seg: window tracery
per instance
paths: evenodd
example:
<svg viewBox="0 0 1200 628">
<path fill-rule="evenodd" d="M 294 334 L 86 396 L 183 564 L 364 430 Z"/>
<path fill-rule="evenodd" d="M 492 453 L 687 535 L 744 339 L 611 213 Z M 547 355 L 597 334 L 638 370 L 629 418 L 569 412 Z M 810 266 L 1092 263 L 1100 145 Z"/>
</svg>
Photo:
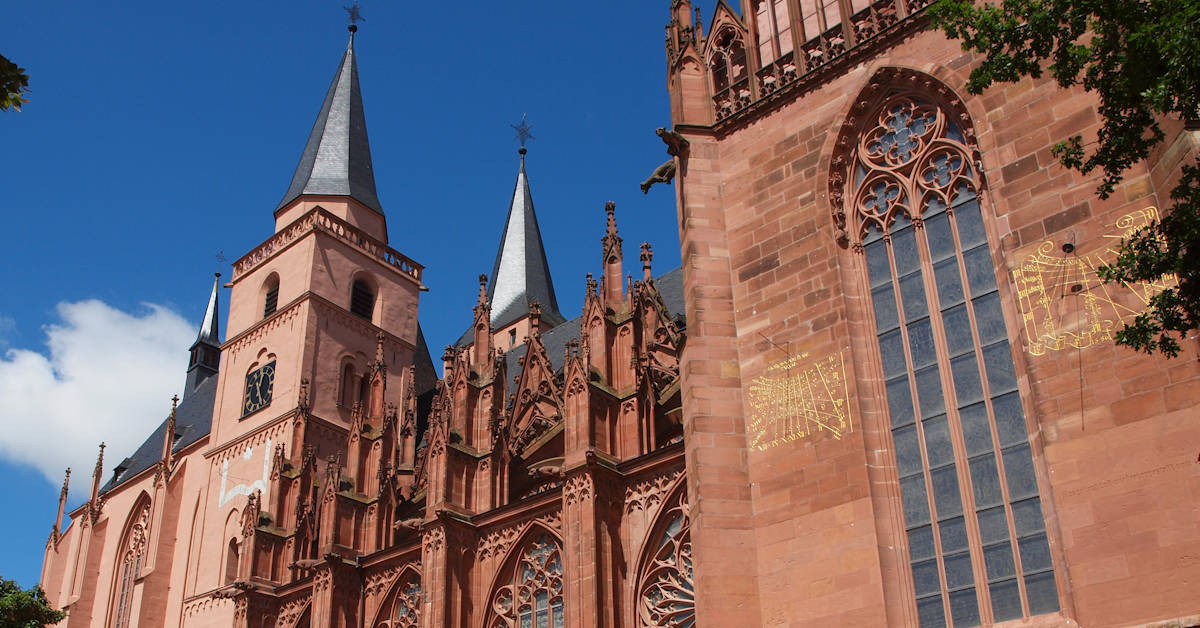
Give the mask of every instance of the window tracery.
<svg viewBox="0 0 1200 628">
<path fill-rule="evenodd" d="M 840 165 L 846 186 L 843 233 L 865 257 L 880 356 L 918 616 L 921 626 L 969 626 L 1042 614 L 1060 607 L 1025 419 L 994 268 L 977 192 L 982 184 L 967 144 L 969 118 L 962 112 L 955 121 L 946 108 L 921 94 L 896 92 L 877 104 Z"/>
<path fill-rule="evenodd" d="M 520 550 L 519 558 L 511 576 L 496 589 L 491 598 L 492 621 L 486 625 L 490 628 L 562 628 L 565 624 L 563 593 L 563 571 L 560 543 L 548 533 L 541 532 Z"/>
<path fill-rule="evenodd" d="M 117 564 L 118 574 L 114 603 L 113 628 L 128 628 L 132 613 L 134 584 L 139 573 L 145 552 L 150 514 L 149 502 L 146 502 L 138 509 L 120 547 Z"/>
<path fill-rule="evenodd" d="M 733 27 L 727 26 L 718 31 L 717 35 L 712 38 L 712 47 L 709 54 L 709 66 L 712 78 L 713 90 L 713 100 L 716 105 L 718 119 L 724 118 L 749 104 L 751 97 L 746 53 L 742 35 Z"/>
<path fill-rule="evenodd" d="M 638 612 L 640 625 L 646 628 L 691 628 L 695 626 L 695 589 L 693 579 L 689 508 L 686 491 L 680 491 L 677 497 L 668 503 L 669 507 L 661 517 L 661 523 L 648 548 L 651 553 L 642 569 L 638 590 Z"/>
<path fill-rule="evenodd" d="M 420 624 L 421 607 L 423 599 L 423 594 L 420 575 L 411 570 L 400 577 L 393 590 L 389 608 L 385 605 L 385 613 L 379 621 L 375 624 L 376 628 L 417 628 Z"/>
</svg>

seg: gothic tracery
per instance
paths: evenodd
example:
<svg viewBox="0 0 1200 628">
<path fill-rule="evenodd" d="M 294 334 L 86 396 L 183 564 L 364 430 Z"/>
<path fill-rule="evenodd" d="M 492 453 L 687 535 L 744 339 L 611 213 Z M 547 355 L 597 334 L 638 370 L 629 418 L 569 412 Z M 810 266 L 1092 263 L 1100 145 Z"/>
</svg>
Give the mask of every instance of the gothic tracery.
<svg viewBox="0 0 1200 628">
<path fill-rule="evenodd" d="M 640 624 L 646 628 L 690 628 L 695 626 L 695 588 L 693 579 L 689 508 L 686 491 L 679 491 L 661 516 L 656 531 L 647 547 L 648 555 L 639 580 L 637 607 Z"/>
<path fill-rule="evenodd" d="M 520 554 L 510 576 L 503 580 L 491 596 L 490 609 L 494 618 L 487 624 L 489 628 L 534 627 L 560 628 L 564 626 L 563 569 L 560 543 L 549 534 L 544 532 L 534 537 L 519 550 Z"/>
</svg>

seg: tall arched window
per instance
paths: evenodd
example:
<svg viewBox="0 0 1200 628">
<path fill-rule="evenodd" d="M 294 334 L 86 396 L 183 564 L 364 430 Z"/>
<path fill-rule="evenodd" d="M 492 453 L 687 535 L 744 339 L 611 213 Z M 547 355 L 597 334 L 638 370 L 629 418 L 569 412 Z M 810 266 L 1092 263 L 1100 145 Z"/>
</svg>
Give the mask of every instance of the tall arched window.
<svg viewBox="0 0 1200 628">
<path fill-rule="evenodd" d="M 239 549 L 237 539 L 230 539 L 227 549 L 224 584 L 230 584 L 236 582 L 239 564 Z"/>
<path fill-rule="evenodd" d="M 563 594 L 563 572 L 560 543 L 546 531 L 536 535 L 519 550 L 519 557 L 515 565 L 509 569 L 510 575 L 500 583 L 491 597 L 491 608 L 492 620 L 487 624 L 488 628 L 562 628 L 565 624 Z"/>
<path fill-rule="evenodd" d="M 347 363 L 343 368 L 341 383 L 340 400 L 339 398 L 340 405 L 347 407 L 351 407 L 356 400 L 357 389 L 355 371 L 353 364 Z"/>
<path fill-rule="evenodd" d="M 423 597 L 420 574 L 410 570 L 402 574 L 394 585 L 386 601 L 382 604 L 378 620 L 374 623 L 375 628 L 417 628 L 420 624 L 421 608 Z"/>
<path fill-rule="evenodd" d="M 740 33 L 732 26 L 726 25 L 711 39 L 712 47 L 709 56 L 709 65 L 712 77 L 713 93 L 713 100 L 717 108 L 717 118 L 724 118 L 748 104 L 750 99 L 749 80 L 745 47 Z"/>
<path fill-rule="evenodd" d="M 357 279 L 352 285 L 350 309 L 353 314 L 369 321 L 372 320 L 376 296 L 372 287 L 365 280 Z"/>
<path fill-rule="evenodd" d="M 143 498 L 132 512 L 131 522 L 118 549 L 111 626 L 115 628 L 128 628 L 132 614 L 134 585 L 139 573 L 145 552 L 150 514 L 149 501 Z"/>
<path fill-rule="evenodd" d="M 271 316 L 277 309 L 278 304 L 279 282 L 279 278 L 277 274 L 272 273 L 263 284 L 263 317 Z"/>
<path fill-rule="evenodd" d="M 787 0 L 755 0 L 754 7 L 758 39 L 760 66 L 764 67 L 793 50 L 791 18 Z"/>
<path fill-rule="evenodd" d="M 965 114 L 955 119 L 944 106 L 921 94 L 901 91 L 880 100 L 869 115 L 849 154 L 846 219 L 848 234 L 865 255 L 900 489 L 917 608 L 921 626 L 969 626 L 1056 611 L 1059 601 L 1025 420 L 990 249 L 977 196 L 981 184 L 964 137 Z"/>
<path fill-rule="evenodd" d="M 695 626 L 695 589 L 693 580 L 689 509 L 686 490 L 680 490 L 678 495 L 665 502 L 664 511 L 654 529 L 645 551 L 646 555 L 639 575 L 637 608 L 639 625 L 646 628 L 691 628 Z"/>
</svg>

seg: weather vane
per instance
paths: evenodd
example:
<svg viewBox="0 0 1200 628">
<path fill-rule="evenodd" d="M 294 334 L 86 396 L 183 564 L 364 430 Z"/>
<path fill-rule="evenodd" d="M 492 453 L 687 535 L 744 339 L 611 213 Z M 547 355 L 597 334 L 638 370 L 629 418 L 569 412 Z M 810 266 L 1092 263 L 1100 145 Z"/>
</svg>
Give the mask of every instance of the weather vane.
<svg viewBox="0 0 1200 628">
<path fill-rule="evenodd" d="M 347 11 L 349 19 L 351 23 L 349 27 L 350 32 L 356 32 L 357 28 L 356 24 L 360 21 L 366 21 L 361 15 L 360 8 L 357 0 L 355 2 L 350 6 L 342 7 Z"/>
<path fill-rule="evenodd" d="M 517 138 L 520 142 L 522 150 L 523 148 L 524 150 L 527 140 L 535 139 L 531 133 L 532 125 L 529 125 L 526 121 L 526 114 L 523 113 L 521 123 L 518 125 L 510 125 L 517 133 Z"/>
</svg>

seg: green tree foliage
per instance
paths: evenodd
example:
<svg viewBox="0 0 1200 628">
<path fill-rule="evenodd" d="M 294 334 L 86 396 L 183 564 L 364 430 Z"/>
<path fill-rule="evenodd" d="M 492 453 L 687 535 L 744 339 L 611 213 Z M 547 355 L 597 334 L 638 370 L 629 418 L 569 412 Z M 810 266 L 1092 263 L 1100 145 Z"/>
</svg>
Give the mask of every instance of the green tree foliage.
<svg viewBox="0 0 1200 628">
<path fill-rule="evenodd" d="M 1063 166 L 1087 174 L 1099 170 L 1103 175 L 1096 193 L 1106 199 L 1131 167 L 1145 159 L 1165 137 L 1162 124 L 1195 124 L 1200 117 L 1200 0 L 1001 0 L 1000 4 L 974 3 L 970 0 L 940 0 L 929 11 L 934 24 L 952 38 L 962 39 L 964 49 L 984 54 L 983 61 L 971 72 L 967 90 L 977 95 L 994 84 L 1041 77 L 1045 71 L 1063 87 L 1079 86 L 1097 96 L 1102 124 L 1094 143 L 1079 136 L 1064 138 L 1052 150 Z M 1159 280 L 1170 273 L 1178 276 L 1178 284 L 1154 297 L 1145 310 L 1117 334 L 1117 342 L 1142 351 L 1176 356 L 1187 333 L 1200 327 L 1200 172 L 1195 163 L 1184 163 L 1161 219 L 1124 240 L 1116 261 L 1098 270 L 1103 281 L 1139 282 Z"/>
<path fill-rule="evenodd" d="M 28 91 L 28 77 L 25 71 L 0 54 L 0 111 L 6 111 L 11 108 L 18 111 L 23 103 L 28 101 L 21 96 Z"/>
<path fill-rule="evenodd" d="M 14 581 L 0 578 L 0 628 L 39 628 L 44 625 L 57 624 L 65 617 L 65 613 L 54 609 L 50 606 L 41 587 L 36 585 L 28 591 L 24 590 Z"/>
</svg>

